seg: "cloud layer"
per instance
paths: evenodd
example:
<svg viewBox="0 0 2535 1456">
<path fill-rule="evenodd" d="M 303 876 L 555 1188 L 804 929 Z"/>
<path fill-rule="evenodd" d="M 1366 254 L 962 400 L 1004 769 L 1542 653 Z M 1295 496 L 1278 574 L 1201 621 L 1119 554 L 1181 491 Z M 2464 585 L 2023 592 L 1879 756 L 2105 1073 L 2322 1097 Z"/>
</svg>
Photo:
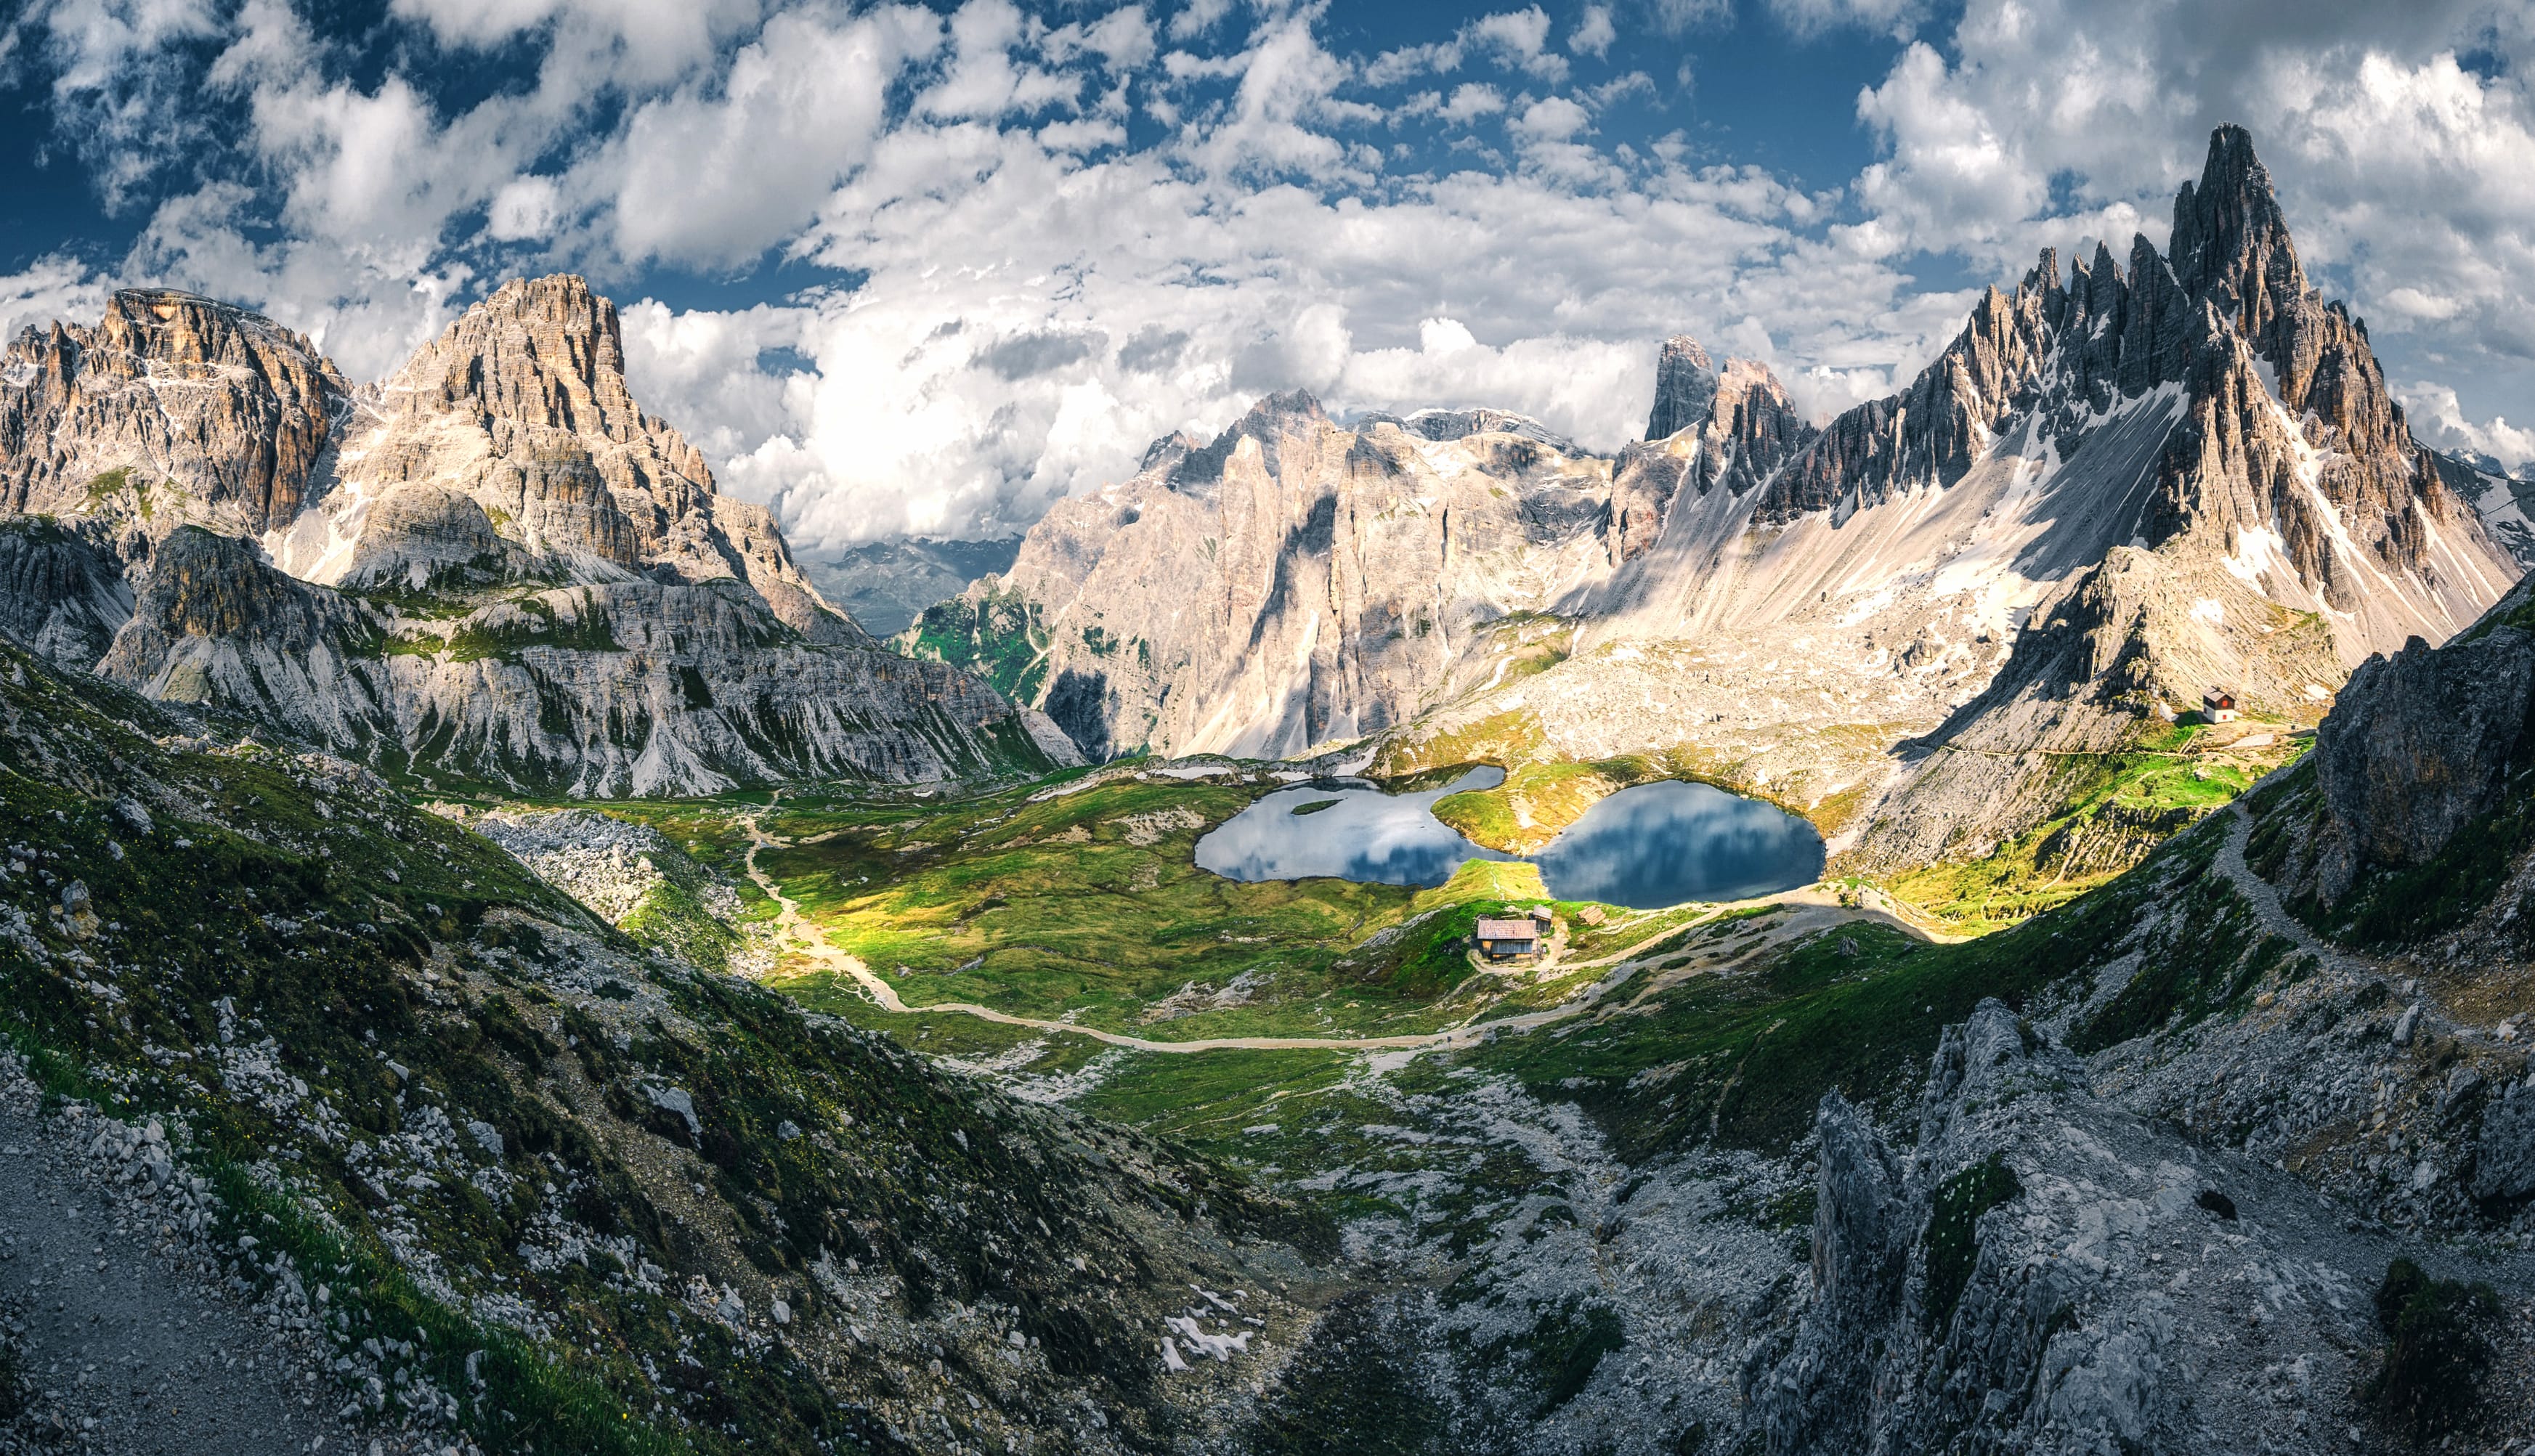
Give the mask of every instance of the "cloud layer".
<svg viewBox="0 0 2535 1456">
<path fill-rule="evenodd" d="M 2535 341 L 2522 301 L 2535 285 L 2535 111 L 2517 75 L 2535 47 L 2522 6 L 2319 4 L 2291 16 L 2254 0 L 1975 0 L 1940 34 L 1910 0 L 1782 0 L 1476 10 L 1388 49 L 1338 50 L 1317 5 L 1024 8 L 973 0 L 954 10 L 724 0 L 393 0 L 387 26 L 341 36 L 282 0 L 50 0 L 0 40 L 0 66 L 49 98 L 57 152 L 75 155 L 105 205 L 136 219 L 129 252 L 101 269 L 51 258 L 0 283 L 0 325 L 90 314 L 110 281 L 173 281 L 251 303 L 316 334 L 355 376 L 379 376 L 505 274 L 579 270 L 621 298 L 637 393 L 706 448 L 729 488 L 773 503 L 805 546 L 905 532 L 991 534 L 1025 526 L 1056 497 L 1119 477 L 1156 435 L 1219 428 L 1262 392 L 1304 387 L 1339 410 L 1487 403 L 1521 410 L 1606 450 L 1642 427 L 1656 340 L 1678 330 L 1774 365 L 1818 414 L 1890 389 L 1956 327 L 1969 295 L 1918 280 L 2012 276 L 2041 245 L 2166 231 L 2166 208 L 2216 120 L 2247 122 L 2281 184 L 2310 271 L 2365 313 L 2432 439 L 2524 459 Z M 1769 28 L 1796 66 L 1831 31 L 1887 44 L 1892 61 L 1855 99 L 1877 158 L 1841 187 L 1810 192 L 1683 128 L 1667 58 L 1731 26 Z M 673 307 L 645 295 L 754 293 L 746 308 Z"/>
</svg>

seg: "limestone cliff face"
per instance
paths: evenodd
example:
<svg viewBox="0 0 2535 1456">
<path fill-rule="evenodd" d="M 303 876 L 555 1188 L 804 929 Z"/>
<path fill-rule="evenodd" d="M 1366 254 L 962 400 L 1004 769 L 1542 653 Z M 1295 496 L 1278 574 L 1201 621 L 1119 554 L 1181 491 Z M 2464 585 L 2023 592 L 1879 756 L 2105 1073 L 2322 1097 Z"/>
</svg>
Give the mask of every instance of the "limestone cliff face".
<svg viewBox="0 0 2535 1456">
<path fill-rule="evenodd" d="M 1719 382 L 1710 357 L 1694 336 L 1678 335 L 1665 339 L 1659 349 L 1654 400 L 1645 437 L 1648 442 L 1666 439 L 1685 429 L 1702 425 L 1712 414 Z"/>
<path fill-rule="evenodd" d="M 1275 754 L 1379 733 L 1394 765 L 1470 753 L 1512 715 L 1530 753 L 1580 759 L 1679 750 L 1729 781 L 1821 814 L 1855 866 L 1878 872 L 1993 847 L 2034 827 L 2058 808 L 2061 756 L 2115 753 L 2223 685 L 2263 715 L 2311 725 L 2352 666 L 2414 636 L 2442 641 L 2508 588 L 2520 566 L 2476 511 L 2506 493 L 2413 442 L 2356 321 L 2309 287 L 2249 137 L 2220 128 L 2201 177 L 2178 199 L 2172 257 L 2137 237 L 2123 260 L 2104 246 L 2068 271 L 2047 251 L 2012 290 L 1991 290 L 1909 388 L 1814 428 L 1762 366 L 1712 358 L 1687 336 L 1662 345 L 1647 440 L 1598 459 L 1519 418 L 1478 409 L 1369 417 L 1343 430 L 1300 398 L 1269 399 L 1216 439 L 1158 441 L 1132 481 L 1059 507 L 1028 535 L 1013 571 L 929 615 L 903 640 L 980 670 L 1060 719 L 1088 753 L 1212 750 Z M 1508 636 L 1541 630 L 1554 617 L 1555 647 L 1519 655 Z"/>
<path fill-rule="evenodd" d="M 161 699 L 217 704 L 300 738 L 392 769 L 575 796 L 693 794 L 805 778 L 928 782 L 1046 760 L 1022 716 L 982 682 L 942 665 L 804 640 L 737 582 L 679 585 L 638 580 L 567 586 L 502 600 L 424 627 L 361 598 L 293 578 L 266 562 L 251 543 L 189 528 L 167 538 L 145 576 L 135 612 L 96 670 Z"/>
<path fill-rule="evenodd" d="M 1747 1394 L 1768 1452 L 1993 1450 L 2291 1450 L 2312 1438 L 2277 1426 L 2285 1401 L 2208 1399 L 2210 1390 L 2252 1388 L 2280 1352 L 2296 1352 L 2300 1380 L 2336 1392 L 2362 1374 L 2359 1353 L 2376 1341 L 2363 1281 L 2375 1278 L 2384 1255 L 2341 1230 L 2337 1208 L 2252 1157 L 2202 1150 L 2086 1089 L 2087 1067 L 1992 1000 L 1943 1036 L 1927 1080 L 1916 1144 L 1901 1160 L 1836 1092 L 1821 1106 L 1813 1298 L 1783 1355 L 1756 1365 Z M 2248 1332 L 2247 1291 L 2271 1290 Z"/>
<path fill-rule="evenodd" d="M 118 632 L 132 616 L 132 596 L 116 555 L 85 534 L 44 519 L 19 517 L 0 520 L 0 632 L 66 670 L 85 671 L 102 656 Z"/>
<path fill-rule="evenodd" d="M 350 586 L 474 584 L 537 572 L 579 579 L 740 580 L 795 629 L 823 640 L 856 640 L 862 635 L 808 583 L 765 508 L 718 494 L 703 456 L 673 427 L 641 411 L 626 385 L 617 310 L 575 275 L 510 281 L 467 312 L 385 382 L 359 391 L 335 471 L 311 505 L 269 542 L 277 563 L 306 579 Z"/>
<path fill-rule="evenodd" d="M 1286 755 L 1410 722 L 1472 670 L 1472 645 L 1511 614 L 1551 609 L 1609 561 L 1602 534 L 1610 497 L 1610 462 L 1566 452 L 1534 423 L 1492 411 L 1439 413 L 1339 427 L 1306 394 L 1270 396 L 1210 442 L 1159 441 L 1132 480 L 1059 504 L 1027 534 L 1012 570 L 928 612 L 900 641 L 991 673 L 1025 701 L 1040 705 L 1094 757 L 1138 749 Z"/>
<path fill-rule="evenodd" d="M 2365 875 L 2418 870 L 2468 838 L 2505 857 L 2514 829 L 2487 824 L 2486 818 L 2524 802 L 2535 761 L 2535 577 L 2529 577 L 2475 626 L 2441 648 L 2416 638 L 2394 654 L 2372 657 L 2352 675 L 2333 713 L 2320 726 L 2313 758 L 2314 788 L 2303 796 L 2305 828 L 2280 877 L 2285 888 L 2328 906 L 2342 900 Z M 2504 906 L 2509 897 L 2494 886 L 2490 903 Z"/>
<path fill-rule="evenodd" d="M 117 292 L 94 327 L 56 323 L 46 330 L 27 329 L 0 355 L 0 511 L 73 517 L 134 498 L 147 499 L 149 515 L 258 534 L 292 518 L 309 497 L 349 405 L 350 387 L 305 337 L 237 307 L 163 288 Z"/>
<path fill-rule="evenodd" d="M 2073 568 L 2035 599 L 2032 619 L 1979 694 L 1903 751 L 1902 771 L 1868 811 L 1851 845 L 1851 864 L 1882 870 L 1988 848 L 2036 824 L 2055 808 L 2048 755 L 2114 750 L 2160 705 L 2188 710 L 2205 688 L 2224 685 L 2260 714 L 2312 723 L 2351 666 L 2415 637 L 2441 641 L 2472 621 L 2517 577 L 2519 564 L 2451 480 L 2458 472 L 2412 439 L 2357 322 L 2307 285 L 2266 173 L 2240 128 L 2215 133 L 2202 176 L 2178 196 L 2170 259 L 2137 238 L 2126 274 L 2103 246 L 2064 283 L 2049 253 L 2011 295 L 1990 292 L 1959 336 L 1904 395 L 1843 415 L 1776 479 L 1756 516 L 1872 512 L 1897 488 L 1956 490 L 2009 447 L 2054 496 L 2061 477 L 2124 441 L 2124 504 L 2090 544 L 2059 523 L 2017 563 L 2029 580 Z"/>
<path fill-rule="evenodd" d="M 1857 511 L 1918 485 L 1954 486 L 2019 423 L 2070 459 L 2110 413 L 2162 389 L 2179 391 L 2183 409 L 2155 461 L 2156 496 L 2137 525 L 2148 547 L 2179 541 L 2221 560 L 2272 599 L 2362 619 L 2336 634 L 2349 664 L 2427 627 L 2443 635 L 2464 625 L 2515 577 L 2514 564 L 2403 421 L 2358 322 L 2308 285 L 2268 177 L 2241 127 L 2215 131 L 2202 176 L 2178 195 L 2169 258 L 2136 237 L 2126 275 L 2103 244 L 2064 281 L 2050 250 L 2011 294 L 1989 291 L 1955 339 L 1902 394 L 1844 413 L 1772 483 L 1756 518 L 1784 521 L 1814 511 Z"/>
<path fill-rule="evenodd" d="M 67 516 L 76 529 L 22 526 L 0 537 L 0 625 L 68 667 L 96 670 L 162 698 L 212 704 L 383 766 L 551 793 L 690 793 L 804 777 L 928 781 L 1071 758 L 1063 737 L 972 677 L 884 653 L 802 576 L 769 512 L 718 494 L 702 457 L 672 427 L 641 412 L 625 384 L 616 310 L 576 277 L 507 283 L 383 384 L 354 391 L 301 338 L 240 310 L 182 295 L 120 293 L 100 326 L 24 335 L 0 378 L 0 469 L 18 508 Z"/>
</svg>

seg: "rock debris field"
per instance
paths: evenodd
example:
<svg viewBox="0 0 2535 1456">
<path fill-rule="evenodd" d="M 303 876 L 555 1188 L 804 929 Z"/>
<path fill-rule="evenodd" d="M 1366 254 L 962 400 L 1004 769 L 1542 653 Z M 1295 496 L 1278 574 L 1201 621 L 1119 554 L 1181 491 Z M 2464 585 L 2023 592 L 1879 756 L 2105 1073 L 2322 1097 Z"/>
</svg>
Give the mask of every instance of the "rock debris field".
<svg viewBox="0 0 2535 1456">
<path fill-rule="evenodd" d="M 238 1297 L 181 1225 L 188 1200 L 164 1142 L 74 1104 L 46 1117 L 36 1089 L 12 1058 L 0 1058 L 0 1454 L 80 1452 L 118 1456 L 264 1456 L 269 1453 L 347 1453 L 351 1456 L 420 1456 L 454 1450 L 446 1440 L 358 1427 L 341 1419 L 342 1392 L 318 1369 L 319 1348 L 312 1337 L 276 1327 Z"/>
</svg>

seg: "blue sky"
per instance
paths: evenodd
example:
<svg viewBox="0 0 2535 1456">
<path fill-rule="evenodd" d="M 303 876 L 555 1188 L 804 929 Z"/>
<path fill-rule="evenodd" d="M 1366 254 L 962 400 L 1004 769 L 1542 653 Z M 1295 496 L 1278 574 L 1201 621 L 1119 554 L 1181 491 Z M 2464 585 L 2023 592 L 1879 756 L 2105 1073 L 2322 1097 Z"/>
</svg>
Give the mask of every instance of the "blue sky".
<svg viewBox="0 0 2535 1456">
<path fill-rule="evenodd" d="M 2425 437 L 2519 461 L 2535 455 L 2535 111 L 2526 89 L 2535 4 L 2219 0 L 1566 0 L 1458 6 L 1247 3 L 858 5 L 767 0 L 35 0 L 0 38 L 0 327 L 90 316 L 116 283 L 173 282 L 249 304 L 315 334 L 355 379 L 377 378 L 505 276 L 575 270 L 620 300 L 637 394 L 703 446 L 727 489 L 773 502 L 804 546 L 905 532 L 991 534 L 1026 525 L 1053 498 L 1118 478 L 1156 434 L 1218 428 L 1259 393 L 1302 386 L 1342 409 L 1488 403 L 1524 410 L 1606 450 L 1641 426 L 1657 339 L 1678 331 L 1769 364 L 1817 415 L 1894 389 L 1957 327 L 1974 288 L 2020 273 L 2038 248 L 2164 236 L 2170 199 L 2220 119 L 2252 126 L 2318 282 L 2358 306 Z"/>
</svg>

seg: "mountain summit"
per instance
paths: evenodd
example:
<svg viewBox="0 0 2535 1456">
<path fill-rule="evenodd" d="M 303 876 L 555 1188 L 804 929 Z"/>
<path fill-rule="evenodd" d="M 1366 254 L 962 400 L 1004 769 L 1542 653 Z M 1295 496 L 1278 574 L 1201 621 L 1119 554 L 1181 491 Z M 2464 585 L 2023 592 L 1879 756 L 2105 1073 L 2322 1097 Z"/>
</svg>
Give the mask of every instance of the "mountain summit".
<svg viewBox="0 0 2535 1456">
<path fill-rule="evenodd" d="M 703 456 L 673 427 L 641 411 L 625 383 L 617 310 L 576 276 L 507 282 L 381 384 L 352 389 L 307 339 L 234 307 L 164 290 L 117 293 L 99 325 L 22 334 L 0 365 L 0 489 L 21 513 L 0 562 L 7 622 L 68 668 L 100 670 L 159 698 L 201 702 L 384 766 L 535 791 L 599 794 L 696 792 L 809 775 L 922 780 L 1071 758 L 1064 739 L 967 675 L 883 652 L 802 576 L 769 511 L 718 492 Z"/>
</svg>

